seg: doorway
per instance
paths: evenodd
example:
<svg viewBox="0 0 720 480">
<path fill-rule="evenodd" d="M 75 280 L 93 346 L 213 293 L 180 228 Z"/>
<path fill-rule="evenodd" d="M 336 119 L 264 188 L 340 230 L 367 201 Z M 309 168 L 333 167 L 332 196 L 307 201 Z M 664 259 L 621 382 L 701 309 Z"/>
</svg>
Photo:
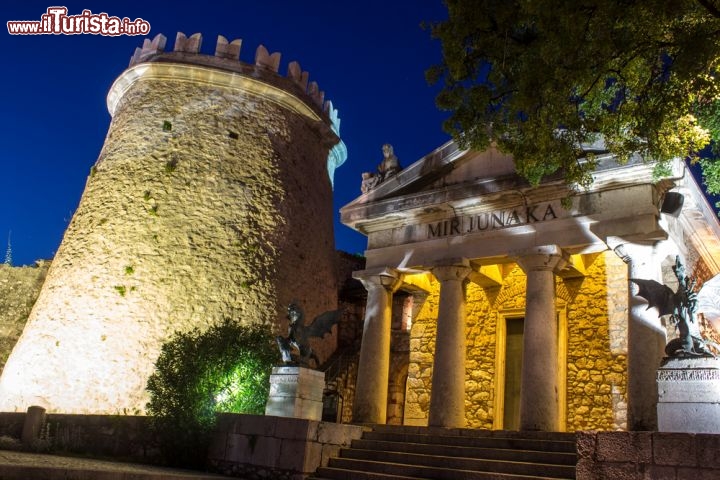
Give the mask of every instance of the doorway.
<svg viewBox="0 0 720 480">
<path fill-rule="evenodd" d="M 520 430 L 520 411 L 524 332 L 524 309 L 508 309 L 499 313 L 496 333 L 495 414 L 493 420 L 493 429 L 500 430 Z M 567 315 L 565 302 L 557 300 L 556 320 L 558 325 L 557 342 L 557 367 L 558 431 L 566 431 L 566 395 L 567 381 L 566 376 L 567 354 Z"/>
<path fill-rule="evenodd" d="M 505 353 L 504 363 L 505 367 L 503 382 L 504 386 L 503 399 L 503 429 L 508 430 L 519 430 L 520 424 L 520 394 L 522 371 L 524 318 L 506 318 Z"/>
</svg>

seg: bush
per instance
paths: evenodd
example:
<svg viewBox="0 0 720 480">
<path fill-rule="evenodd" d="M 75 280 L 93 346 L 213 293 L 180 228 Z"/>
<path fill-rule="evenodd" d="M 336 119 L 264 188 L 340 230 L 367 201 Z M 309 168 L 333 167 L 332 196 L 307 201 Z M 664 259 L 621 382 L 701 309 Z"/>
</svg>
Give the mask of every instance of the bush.
<svg viewBox="0 0 720 480">
<path fill-rule="evenodd" d="M 161 452 L 169 465 L 197 468 L 204 467 L 217 412 L 226 412 L 262 414 L 267 400 L 271 367 L 279 360 L 269 328 L 261 326 L 242 326 L 235 322 L 227 320 L 202 332 L 198 328 L 186 333 L 178 333 L 162 346 L 161 353 L 155 365 L 155 371 L 148 380 L 147 388 L 151 398 L 147 406 L 148 414 L 154 417 L 152 424 L 160 443 Z"/>
</svg>

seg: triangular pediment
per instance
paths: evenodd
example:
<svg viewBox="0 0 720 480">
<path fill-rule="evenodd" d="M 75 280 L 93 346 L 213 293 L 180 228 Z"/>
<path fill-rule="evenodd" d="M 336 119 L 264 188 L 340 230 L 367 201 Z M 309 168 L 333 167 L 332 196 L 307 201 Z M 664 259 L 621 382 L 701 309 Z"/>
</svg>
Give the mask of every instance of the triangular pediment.
<svg viewBox="0 0 720 480">
<path fill-rule="evenodd" d="M 515 171 L 512 157 L 501 152 L 492 146 L 481 152 L 459 149 L 455 142 L 450 141 L 387 179 L 356 199 L 351 204 L 371 203 L 389 198 L 410 195 L 442 189 L 449 186 L 512 175 Z"/>
<path fill-rule="evenodd" d="M 449 201 L 460 201 L 464 198 L 475 198 L 482 195 L 495 194 L 522 186 L 527 187 L 527 182 L 516 174 L 512 157 L 492 146 L 482 152 L 458 149 L 456 142 L 450 141 L 372 188 L 341 209 L 342 222 L 353 228 L 363 230 L 362 224 L 385 217 L 401 215 L 403 211 L 423 209 L 431 210 Z"/>
</svg>

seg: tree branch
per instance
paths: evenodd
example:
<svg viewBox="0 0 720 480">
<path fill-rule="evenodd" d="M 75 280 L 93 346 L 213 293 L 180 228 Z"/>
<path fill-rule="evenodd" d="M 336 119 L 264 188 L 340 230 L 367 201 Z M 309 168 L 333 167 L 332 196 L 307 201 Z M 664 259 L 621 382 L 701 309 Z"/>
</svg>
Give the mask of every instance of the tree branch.
<svg viewBox="0 0 720 480">
<path fill-rule="evenodd" d="M 698 3 L 709 13 L 713 16 L 717 18 L 720 18 L 720 9 L 719 9 L 708 0 L 697 0 L 697 4 Z"/>
</svg>

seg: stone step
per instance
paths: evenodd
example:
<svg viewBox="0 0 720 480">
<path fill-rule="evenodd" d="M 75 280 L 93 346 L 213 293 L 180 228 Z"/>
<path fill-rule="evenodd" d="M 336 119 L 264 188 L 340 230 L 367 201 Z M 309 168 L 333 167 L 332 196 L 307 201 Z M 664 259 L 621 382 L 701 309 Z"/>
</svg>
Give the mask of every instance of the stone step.
<svg viewBox="0 0 720 480">
<path fill-rule="evenodd" d="M 371 425 L 373 431 L 382 433 L 386 432 L 395 433 L 416 434 L 438 436 L 484 437 L 519 438 L 575 442 L 575 432 L 569 432 L 524 431 L 506 430 L 494 430 L 482 429 L 412 426 L 388 425 Z"/>
<path fill-rule="evenodd" d="M 323 476 L 312 476 L 307 480 L 425 480 L 420 477 L 411 477 L 403 475 L 394 475 L 382 473 L 333 468 L 331 467 L 322 467 L 318 469 L 318 474 L 323 474 Z"/>
<path fill-rule="evenodd" d="M 352 448 L 340 450 L 340 459 L 348 459 L 417 466 L 479 472 L 489 472 L 530 476 L 544 476 L 552 478 L 573 478 L 575 474 L 575 465 L 559 465 L 544 463 L 523 462 L 502 460 L 493 460 L 477 458 L 421 454 L 391 451 L 364 450 Z M 330 466 L 335 466 L 335 459 L 330 461 Z"/>
<path fill-rule="evenodd" d="M 564 465 L 576 465 L 576 457 L 575 453 L 515 449 L 479 447 L 470 447 L 454 445 L 450 446 L 425 443 L 409 443 L 359 439 L 352 442 L 352 448 L 368 450 L 389 451 L 429 455 L 438 455 L 452 457 L 460 457 L 523 462 L 534 462 Z"/>
<path fill-rule="evenodd" d="M 576 479 L 576 442 L 574 433 L 497 431 L 431 427 L 374 425 L 358 440 L 354 440 L 349 448 L 340 449 L 339 456 L 330 459 L 327 467 L 321 467 L 313 478 L 320 480 L 403 480 L 429 479 L 438 480 L 525 480 Z"/>
<path fill-rule="evenodd" d="M 355 476 L 354 472 L 360 472 L 364 475 L 371 473 L 399 476 L 404 479 L 463 480 L 556 480 L 565 479 L 569 480 L 574 478 L 574 474 L 569 477 L 558 477 L 515 474 L 487 471 L 477 471 L 431 466 L 393 463 L 343 458 L 332 458 L 328 467 L 322 467 L 317 470 L 320 477 L 334 480 L 389 479 L 394 477 L 370 476 Z"/>
<path fill-rule="evenodd" d="M 363 439 L 407 443 L 471 447 L 480 448 L 515 449 L 554 452 L 576 453 L 575 441 L 555 440 L 546 440 L 531 438 L 524 438 L 519 436 L 507 437 L 483 436 L 463 436 L 420 434 L 385 431 L 370 431 L 363 434 Z"/>
</svg>

